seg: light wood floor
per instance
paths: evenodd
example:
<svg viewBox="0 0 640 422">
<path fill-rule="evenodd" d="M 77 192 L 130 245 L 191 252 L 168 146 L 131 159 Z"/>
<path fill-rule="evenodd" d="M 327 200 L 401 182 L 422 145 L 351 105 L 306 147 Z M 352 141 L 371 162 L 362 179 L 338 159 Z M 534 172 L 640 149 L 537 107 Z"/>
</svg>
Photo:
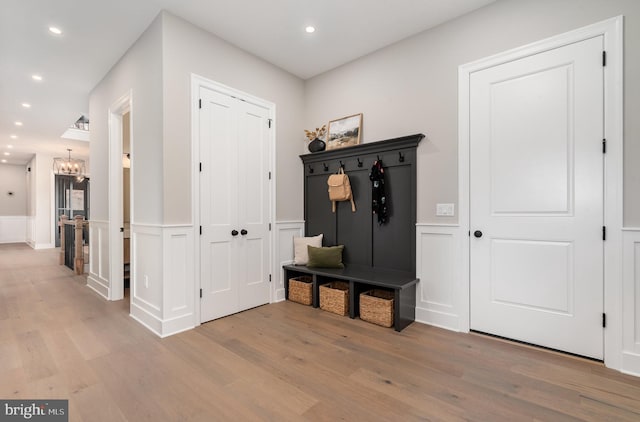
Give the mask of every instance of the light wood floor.
<svg viewBox="0 0 640 422">
<path fill-rule="evenodd" d="M 546 421 L 584 420 L 603 421 L 640 421 L 640 379 L 606 369 L 601 364 L 474 335 L 453 333 L 414 322 L 401 333 L 289 302 L 268 305 L 209 323 L 187 332 L 160 340 L 128 316 L 127 302 L 106 302 L 85 286 L 85 279 L 58 265 L 56 251 L 34 251 L 25 245 L 0 245 L 0 399 L 69 399 L 71 421 L 230 421 L 273 420 L 365 421 L 456 420 L 503 421 L 535 420 Z"/>
</svg>

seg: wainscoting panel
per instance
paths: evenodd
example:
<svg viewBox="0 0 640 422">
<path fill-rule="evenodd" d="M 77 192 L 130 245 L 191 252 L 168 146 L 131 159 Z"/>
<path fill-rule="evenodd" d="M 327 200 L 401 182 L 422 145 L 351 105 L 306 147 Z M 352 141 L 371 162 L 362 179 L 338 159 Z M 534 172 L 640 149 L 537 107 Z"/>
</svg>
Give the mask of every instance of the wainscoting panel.
<svg viewBox="0 0 640 422">
<path fill-rule="evenodd" d="M 89 225 L 89 268 L 87 280 L 87 286 L 94 290 L 106 299 L 109 299 L 109 240 L 108 233 L 109 223 L 106 221 L 90 220 Z"/>
<path fill-rule="evenodd" d="M 623 229 L 623 346 L 622 372 L 640 376 L 640 228 Z"/>
<path fill-rule="evenodd" d="M 166 336 L 190 329 L 196 325 L 195 310 L 195 300 L 196 296 L 195 285 L 195 270 L 193 226 L 163 226 L 163 233 L 163 320 L 161 336 Z"/>
<path fill-rule="evenodd" d="M 465 313 L 460 309 L 464 302 L 460 300 L 461 264 L 461 246 L 458 226 L 450 225 L 439 225 L 417 224 L 416 229 L 416 274 L 420 281 L 417 287 L 416 304 L 416 321 L 460 332 L 462 326 L 460 319 Z"/>
<path fill-rule="evenodd" d="M 165 337 L 195 327 L 195 271 L 193 225 L 173 226 L 138 224 L 131 224 L 131 268 L 130 291 L 131 303 L 129 315 L 160 337 Z"/>
<path fill-rule="evenodd" d="M 160 335 L 161 331 L 163 296 L 162 231 L 162 226 L 137 225 L 131 224 L 131 258 L 132 263 L 130 285 L 131 311 L 132 316 Z"/>
<path fill-rule="evenodd" d="M 304 221 L 283 221 L 276 223 L 276 250 L 275 275 L 274 298 L 273 302 L 277 302 L 285 300 L 284 274 L 282 268 L 283 265 L 287 265 L 293 263 L 294 252 L 293 245 L 293 238 L 304 236 Z"/>
<path fill-rule="evenodd" d="M 27 224 L 28 220 L 27 216 L 0 216 L 0 243 L 27 243 Z"/>
</svg>

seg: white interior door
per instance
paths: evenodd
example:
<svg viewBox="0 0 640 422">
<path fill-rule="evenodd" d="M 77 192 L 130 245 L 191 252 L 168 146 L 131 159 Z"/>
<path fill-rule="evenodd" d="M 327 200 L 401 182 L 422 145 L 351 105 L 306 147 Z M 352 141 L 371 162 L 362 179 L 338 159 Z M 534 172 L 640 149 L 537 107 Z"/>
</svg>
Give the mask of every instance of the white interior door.
<svg viewBox="0 0 640 422">
<path fill-rule="evenodd" d="M 471 75 L 470 96 L 470 264 L 471 294 L 470 325 L 472 329 L 599 359 L 603 359 L 603 161 L 602 148 L 603 126 L 603 99 L 602 36 L 580 42 L 482 70 Z"/>
<path fill-rule="evenodd" d="M 240 232 L 239 266 L 242 273 L 239 279 L 239 309 L 243 310 L 264 304 L 269 302 L 269 262 L 270 256 L 269 217 L 270 203 L 269 186 L 270 182 L 269 165 L 269 146 L 268 109 L 246 102 L 241 102 L 239 110 L 239 126 L 240 168 L 238 193 L 240 206 L 238 212 L 239 219 L 241 223 Z"/>
<path fill-rule="evenodd" d="M 202 228 L 200 243 L 201 317 L 202 322 L 222 317 L 269 302 L 269 220 L 270 201 L 268 169 L 269 165 L 269 145 L 267 119 L 269 110 L 210 89 L 201 88 L 200 131 L 200 155 L 202 166 L 200 174 L 200 221 Z"/>
</svg>

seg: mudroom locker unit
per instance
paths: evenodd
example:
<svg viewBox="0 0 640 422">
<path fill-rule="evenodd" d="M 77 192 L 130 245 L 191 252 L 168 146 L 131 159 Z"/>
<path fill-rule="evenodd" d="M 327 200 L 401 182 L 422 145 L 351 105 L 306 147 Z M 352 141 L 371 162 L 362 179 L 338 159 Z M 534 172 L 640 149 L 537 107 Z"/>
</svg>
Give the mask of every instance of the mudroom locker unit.
<svg viewBox="0 0 640 422">
<path fill-rule="evenodd" d="M 344 245 L 343 260 L 345 269 L 309 268 L 305 266 L 284 265 L 285 279 L 302 275 L 311 275 L 313 286 L 313 306 L 318 307 L 318 286 L 332 280 L 346 281 L 349 285 L 349 317 L 354 318 L 359 316 L 359 295 L 372 288 L 382 288 L 394 294 L 394 327 L 398 332 L 415 320 L 416 285 L 418 281 L 415 276 L 416 259 L 415 240 L 416 208 L 416 148 L 425 135 L 419 134 L 301 156 L 304 166 L 304 207 L 306 236 L 323 235 L 323 246 Z M 327 178 L 332 174 L 338 172 L 341 166 L 349 177 L 356 209 L 353 213 L 350 201 L 339 202 L 334 213 L 328 197 Z M 388 210 L 385 223 L 380 224 L 372 208 L 373 191 L 370 173 L 375 162 L 381 162 L 384 170 L 385 189 Z M 288 299 L 288 289 L 285 283 L 285 295 Z"/>
</svg>

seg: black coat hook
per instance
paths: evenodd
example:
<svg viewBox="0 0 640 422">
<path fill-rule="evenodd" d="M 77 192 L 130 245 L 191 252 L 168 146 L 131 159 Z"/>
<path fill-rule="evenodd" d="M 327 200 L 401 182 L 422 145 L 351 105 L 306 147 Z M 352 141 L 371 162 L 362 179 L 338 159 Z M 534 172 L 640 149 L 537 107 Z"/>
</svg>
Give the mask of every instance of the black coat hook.
<svg viewBox="0 0 640 422">
<path fill-rule="evenodd" d="M 377 161 L 381 161 L 380 156 L 379 155 L 375 156 L 377 157 Z"/>
<path fill-rule="evenodd" d="M 325 164 L 327 163 L 323 163 L 324 170 L 325 172 L 329 170 L 329 167 Z"/>
<path fill-rule="evenodd" d="M 403 154 L 401 153 L 403 152 L 399 152 L 399 162 L 404 162 L 405 160 L 405 158 Z"/>
<path fill-rule="evenodd" d="M 343 162 L 342 161 L 341 159 L 339 162 L 340 163 L 340 167 L 344 169 L 345 166 Z"/>
<path fill-rule="evenodd" d="M 359 167 L 363 167 L 363 163 L 358 156 L 357 161 L 358 164 L 356 165 Z"/>
<path fill-rule="evenodd" d="M 314 173 L 314 170 L 312 166 L 311 165 L 307 166 L 309 167 L 309 173 Z"/>
</svg>

